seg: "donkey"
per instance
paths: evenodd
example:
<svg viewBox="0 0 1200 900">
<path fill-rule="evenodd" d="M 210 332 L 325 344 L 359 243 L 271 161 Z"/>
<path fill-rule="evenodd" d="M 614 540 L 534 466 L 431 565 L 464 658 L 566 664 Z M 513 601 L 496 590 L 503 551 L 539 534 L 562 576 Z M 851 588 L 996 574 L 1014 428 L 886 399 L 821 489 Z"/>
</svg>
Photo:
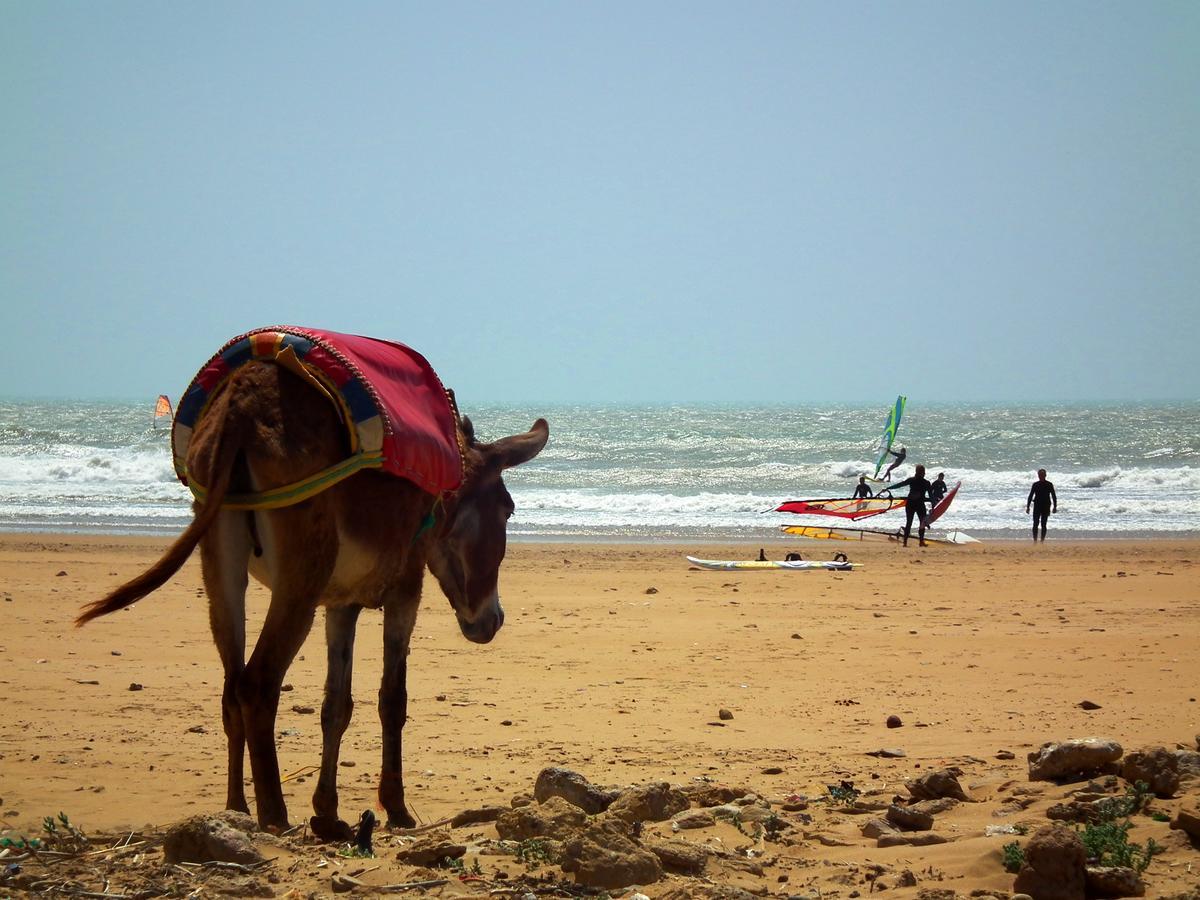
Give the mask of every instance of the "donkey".
<svg viewBox="0 0 1200 900">
<path fill-rule="evenodd" d="M 187 446 L 187 469 L 209 490 L 204 502 L 195 502 L 193 521 L 150 569 L 81 610 L 77 625 L 128 606 L 165 584 L 199 544 L 213 637 L 224 668 L 222 717 L 228 745 L 227 808 L 248 813 L 243 776 L 244 752 L 248 745 L 258 822 L 264 828 L 283 831 L 289 826 L 274 741 L 275 722 L 284 675 L 312 627 L 317 606 L 325 606 L 328 667 L 321 717 L 323 740 L 320 773 L 313 797 L 312 831 L 324 840 L 349 840 L 353 829 L 339 818 L 336 779 L 340 742 L 352 714 L 351 675 L 356 622 L 363 607 L 384 609 L 384 670 L 377 704 L 382 726 L 382 765 L 379 797 L 390 826 L 412 827 L 415 823 L 405 804 L 401 760 L 401 733 L 406 720 L 406 658 L 420 600 L 424 570 L 428 565 L 454 610 L 463 636 L 477 644 L 491 641 L 505 621 L 496 582 L 506 547 L 506 524 L 515 507 L 502 479 L 503 470 L 529 461 L 541 451 L 550 436 L 547 421 L 539 418 L 528 432 L 489 443 L 477 443 L 470 420 L 456 415 L 459 443 L 464 452 L 464 477 L 459 489 L 438 499 L 409 481 L 373 470 L 360 471 L 302 503 L 277 509 L 246 511 L 221 506 L 226 495 L 290 485 L 346 457 L 346 431 L 332 403 L 292 371 L 270 362 L 253 361 L 237 369 L 216 389 Z M 246 662 L 245 597 L 249 574 L 269 588 L 271 599 L 259 639 Z"/>
</svg>

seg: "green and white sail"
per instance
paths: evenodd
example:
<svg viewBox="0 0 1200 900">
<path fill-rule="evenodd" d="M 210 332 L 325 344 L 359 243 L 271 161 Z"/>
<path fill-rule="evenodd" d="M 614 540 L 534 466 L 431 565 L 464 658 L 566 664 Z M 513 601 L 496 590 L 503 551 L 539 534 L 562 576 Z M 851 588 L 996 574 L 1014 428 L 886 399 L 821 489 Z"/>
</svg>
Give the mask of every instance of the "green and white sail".
<svg viewBox="0 0 1200 900">
<path fill-rule="evenodd" d="M 877 453 L 877 462 L 874 477 L 878 478 L 880 470 L 882 469 L 897 433 L 906 404 L 907 398 L 903 395 L 899 395 L 896 400 L 894 405 L 889 411 L 881 437 L 878 444 Z"/>
</svg>

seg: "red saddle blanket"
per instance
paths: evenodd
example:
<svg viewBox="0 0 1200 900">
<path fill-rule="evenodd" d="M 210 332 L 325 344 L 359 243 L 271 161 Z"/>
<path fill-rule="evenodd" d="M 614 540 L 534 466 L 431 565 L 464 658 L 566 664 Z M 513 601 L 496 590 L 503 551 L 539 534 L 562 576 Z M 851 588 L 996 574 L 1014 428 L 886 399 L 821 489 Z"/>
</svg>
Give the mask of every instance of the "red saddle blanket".
<svg viewBox="0 0 1200 900">
<path fill-rule="evenodd" d="M 186 457 L 192 431 L 205 409 L 214 389 L 238 367 L 252 360 L 273 361 L 308 379 L 334 402 L 347 426 L 352 456 L 359 456 L 363 464 L 409 480 L 435 496 L 459 487 L 463 476 L 463 463 L 457 435 L 456 414 L 443 384 L 425 358 L 404 344 L 373 338 L 291 326 L 277 326 L 255 330 L 230 340 L 196 375 L 179 402 L 172 431 L 173 458 L 177 475 L 187 485 Z"/>
</svg>

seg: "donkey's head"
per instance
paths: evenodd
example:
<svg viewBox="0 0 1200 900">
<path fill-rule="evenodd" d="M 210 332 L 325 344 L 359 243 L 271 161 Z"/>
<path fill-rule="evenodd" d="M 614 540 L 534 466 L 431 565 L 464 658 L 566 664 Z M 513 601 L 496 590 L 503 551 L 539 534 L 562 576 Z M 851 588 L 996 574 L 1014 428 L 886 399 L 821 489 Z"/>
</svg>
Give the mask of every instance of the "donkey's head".
<svg viewBox="0 0 1200 900">
<path fill-rule="evenodd" d="M 498 572 L 506 551 L 506 526 L 515 506 L 501 478 L 504 470 L 529 461 L 543 449 L 549 437 L 548 422 L 539 418 L 528 432 L 504 438 L 488 445 L 476 442 L 471 421 L 463 416 L 460 423 L 466 455 L 464 461 L 464 479 L 458 490 L 443 500 L 427 559 L 428 565 L 454 609 L 462 632 L 470 641 L 488 643 L 503 625 L 504 617 L 498 593 Z"/>
</svg>

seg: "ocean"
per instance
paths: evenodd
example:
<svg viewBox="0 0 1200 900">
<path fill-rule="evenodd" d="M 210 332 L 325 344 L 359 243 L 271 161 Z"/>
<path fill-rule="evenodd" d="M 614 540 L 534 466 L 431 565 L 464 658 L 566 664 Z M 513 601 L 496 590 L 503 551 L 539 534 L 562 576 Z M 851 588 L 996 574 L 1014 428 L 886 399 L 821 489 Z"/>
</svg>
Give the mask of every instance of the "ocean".
<svg viewBox="0 0 1200 900">
<path fill-rule="evenodd" d="M 842 520 L 768 512 L 785 499 L 849 496 L 860 473 L 874 471 L 873 453 L 887 410 L 887 399 L 876 405 L 733 406 L 729 405 L 587 405 L 583 406 L 463 405 L 485 441 L 525 430 L 539 414 L 551 422 L 551 442 L 537 459 L 505 476 L 517 508 L 509 533 L 516 540 L 738 542 L 788 541 L 776 529 L 779 524 L 855 525 Z M 896 443 L 908 447 L 908 460 L 895 474 L 907 477 L 915 463 L 925 463 L 930 477 L 945 471 L 947 483 L 964 482 L 960 494 L 937 527 L 958 528 L 984 540 L 1026 538 L 1029 524 L 1023 507 L 1037 468 L 1045 467 L 1058 493 L 1059 513 L 1050 519 L 1050 538 L 1171 537 L 1200 535 L 1200 403 L 1032 406 L 926 405 L 911 398 Z M 153 397 L 143 402 L 0 402 L 0 531 L 167 535 L 179 532 L 190 518 L 190 494 L 174 477 L 167 428 L 151 428 Z M 899 510 L 856 523 L 861 527 L 893 529 L 903 514 Z"/>
</svg>

